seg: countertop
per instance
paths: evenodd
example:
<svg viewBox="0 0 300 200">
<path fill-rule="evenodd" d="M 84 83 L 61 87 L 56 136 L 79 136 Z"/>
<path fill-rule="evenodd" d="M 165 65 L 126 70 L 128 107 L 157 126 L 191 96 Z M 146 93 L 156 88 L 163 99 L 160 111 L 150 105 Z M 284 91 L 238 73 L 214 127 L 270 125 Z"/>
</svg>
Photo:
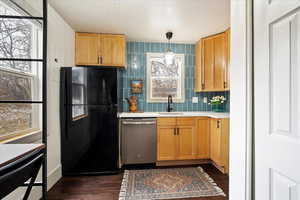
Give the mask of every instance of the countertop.
<svg viewBox="0 0 300 200">
<path fill-rule="evenodd" d="M 171 113 L 163 112 L 139 112 L 135 113 L 125 112 L 120 112 L 122 113 L 118 113 L 118 118 L 148 118 L 167 117 L 201 117 L 220 118 L 229 118 L 231 114 L 227 113 L 207 112 L 169 112 Z"/>
<path fill-rule="evenodd" d="M 40 149 L 44 148 L 44 145 L 42 144 L 0 144 L 0 167 L 7 165 L 12 162 L 13 162 L 38 149 Z"/>
</svg>

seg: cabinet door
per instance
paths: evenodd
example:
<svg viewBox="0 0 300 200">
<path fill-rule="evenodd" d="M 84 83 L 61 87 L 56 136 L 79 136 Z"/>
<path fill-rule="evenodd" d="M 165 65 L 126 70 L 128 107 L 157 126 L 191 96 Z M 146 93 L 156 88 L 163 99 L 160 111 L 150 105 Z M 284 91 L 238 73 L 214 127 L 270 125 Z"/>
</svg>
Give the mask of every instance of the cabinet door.
<svg viewBox="0 0 300 200">
<path fill-rule="evenodd" d="M 125 37 L 124 35 L 101 34 L 101 65 L 108 66 L 125 66 L 125 53 L 126 55 L 125 48 L 126 48 Z"/>
<path fill-rule="evenodd" d="M 225 80 L 224 80 L 227 62 L 226 40 L 226 35 L 227 34 L 223 33 L 216 36 L 215 35 L 214 42 L 214 86 L 214 90 L 220 91 L 225 90 Z"/>
<path fill-rule="evenodd" d="M 200 159 L 208 159 L 210 156 L 210 129 L 209 124 L 210 126 L 210 122 L 209 118 L 199 118 L 197 121 L 197 150 L 198 148 L 197 154 L 197 158 Z"/>
<path fill-rule="evenodd" d="M 225 32 L 226 34 L 226 48 L 227 52 L 226 63 L 225 74 L 224 78 L 225 84 L 225 90 L 230 90 L 230 56 L 231 58 L 230 54 L 231 50 L 230 45 L 231 42 L 230 37 L 231 39 L 230 29 L 229 29 Z"/>
<path fill-rule="evenodd" d="M 210 138 L 210 154 L 211 160 L 215 162 L 217 165 L 222 166 L 221 159 L 221 120 L 217 119 L 211 119 L 210 122 L 211 127 L 210 130 L 211 133 Z"/>
<path fill-rule="evenodd" d="M 195 46 L 195 73 L 194 71 L 195 77 L 195 86 L 194 88 L 195 92 L 201 92 L 203 89 L 203 75 L 205 74 L 202 74 L 203 70 L 202 69 L 202 40 L 201 40 L 197 42 Z"/>
<path fill-rule="evenodd" d="M 201 72 L 202 88 L 205 91 L 213 91 L 214 89 L 214 38 L 205 38 L 207 39 L 203 39 L 202 46 L 203 44 L 202 50 L 203 48 L 203 60 Z"/>
<path fill-rule="evenodd" d="M 176 131 L 175 126 L 161 126 L 159 125 L 157 129 L 157 159 L 158 161 L 171 160 L 175 160 L 176 158 L 176 150 L 177 144 L 176 140 L 175 131 Z"/>
<path fill-rule="evenodd" d="M 224 166 L 225 173 L 228 173 L 229 171 L 229 119 L 222 119 L 221 122 L 221 129 L 222 127 L 221 134 L 221 152 L 220 165 L 223 166 Z"/>
<path fill-rule="evenodd" d="M 98 34 L 82 33 L 76 33 L 76 61 L 75 59 L 76 65 L 99 65 L 99 57 L 98 38 Z"/>
<path fill-rule="evenodd" d="M 178 126 L 177 129 L 178 145 L 177 160 L 195 159 L 196 157 L 196 150 L 197 152 L 196 145 L 196 136 L 195 127 L 193 126 Z"/>
</svg>

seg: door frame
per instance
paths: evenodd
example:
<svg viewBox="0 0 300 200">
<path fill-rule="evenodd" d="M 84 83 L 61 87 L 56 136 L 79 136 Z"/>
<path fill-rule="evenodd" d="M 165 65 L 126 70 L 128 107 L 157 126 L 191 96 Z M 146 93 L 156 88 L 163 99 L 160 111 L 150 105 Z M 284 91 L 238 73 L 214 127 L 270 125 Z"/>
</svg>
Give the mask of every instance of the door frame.
<svg viewBox="0 0 300 200">
<path fill-rule="evenodd" d="M 229 200 L 252 200 L 254 197 L 254 174 L 254 156 L 253 154 L 254 150 L 253 138 L 254 140 L 253 127 L 253 119 L 254 115 L 253 108 L 253 50 L 253 0 L 231 0 L 231 54 L 230 75 L 231 79 L 230 110 L 230 150 L 229 193 Z"/>
</svg>

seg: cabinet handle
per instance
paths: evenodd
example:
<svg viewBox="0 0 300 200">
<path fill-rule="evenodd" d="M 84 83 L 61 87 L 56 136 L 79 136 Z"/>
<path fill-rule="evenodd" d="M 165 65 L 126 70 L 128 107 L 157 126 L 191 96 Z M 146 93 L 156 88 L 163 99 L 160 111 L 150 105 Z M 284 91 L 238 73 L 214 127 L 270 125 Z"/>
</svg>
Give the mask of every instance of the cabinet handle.
<svg viewBox="0 0 300 200">
<path fill-rule="evenodd" d="M 176 135 L 176 128 L 174 128 L 173 134 Z"/>
<path fill-rule="evenodd" d="M 205 89 L 205 84 L 203 82 L 201 85 L 202 89 Z"/>
<path fill-rule="evenodd" d="M 98 56 L 98 64 L 100 64 L 100 56 Z"/>
<path fill-rule="evenodd" d="M 220 128 L 220 120 L 218 120 L 217 123 L 217 128 Z"/>
<path fill-rule="evenodd" d="M 227 84 L 224 80 L 224 88 L 228 87 L 227 86 Z"/>
<path fill-rule="evenodd" d="M 103 59 L 101 55 L 100 58 L 100 64 L 103 64 Z"/>
<path fill-rule="evenodd" d="M 177 128 L 177 135 L 181 134 L 180 133 L 179 129 L 180 130 L 181 129 Z"/>
</svg>

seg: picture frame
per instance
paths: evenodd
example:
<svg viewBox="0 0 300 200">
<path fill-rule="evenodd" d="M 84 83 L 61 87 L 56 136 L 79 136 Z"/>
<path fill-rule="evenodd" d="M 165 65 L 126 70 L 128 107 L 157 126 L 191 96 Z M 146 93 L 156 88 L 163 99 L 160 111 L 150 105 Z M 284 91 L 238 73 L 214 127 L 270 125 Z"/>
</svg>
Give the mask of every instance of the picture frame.
<svg viewBox="0 0 300 200">
<path fill-rule="evenodd" d="M 184 103 L 185 101 L 185 54 L 175 54 L 175 61 L 173 65 L 166 65 L 165 60 L 165 53 L 151 53 L 147 52 L 147 84 L 146 82 L 147 89 L 147 103 L 164 103 L 168 102 L 168 96 L 171 95 L 174 103 Z"/>
<path fill-rule="evenodd" d="M 131 93 L 134 94 L 139 94 L 143 93 L 143 80 L 139 79 L 135 79 L 137 80 L 131 80 L 130 83 Z"/>
</svg>

